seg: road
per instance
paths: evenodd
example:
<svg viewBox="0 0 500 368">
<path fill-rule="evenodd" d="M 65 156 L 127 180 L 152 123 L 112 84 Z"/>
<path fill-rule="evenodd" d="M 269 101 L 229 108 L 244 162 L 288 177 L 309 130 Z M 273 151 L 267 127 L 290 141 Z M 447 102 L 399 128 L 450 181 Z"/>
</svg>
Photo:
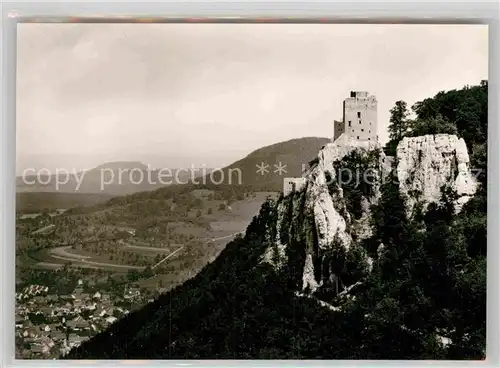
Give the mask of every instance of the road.
<svg viewBox="0 0 500 368">
<path fill-rule="evenodd" d="M 75 262 L 78 267 L 80 263 L 92 266 L 99 267 L 109 267 L 129 269 L 145 269 L 141 266 L 123 265 L 119 264 L 89 261 L 90 256 L 84 256 L 69 252 L 68 251 L 72 246 L 64 246 L 66 247 L 61 247 L 51 250 L 51 257 L 57 259 L 66 261 Z M 45 266 L 52 265 L 54 264 L 46 263 Z M 45 263 L 44 261 L 40 263 Z"/>
<path fill-rule="evenodd" d="M 151 269 L 153 269 L 155 268 L 165 261 L 178 252 L 183 249 L 186 245 L 184 245 L 182 246 L 173 252 L 168 255 L 163 259 L 153 266 Z"/>
<path fill-rule="evenodd" d="M 90 261 L 86 259 L 76 258 L 66 257 L 54 255 L 50 255 L 54 258 L 71 262 L 76 263 L 75 265 L 79 266 L 79 262 L 84 264 L 105 267 L 111 267 L 129 269 L 134 269 L 141 270 L 145 268 L 142 266 L 123 265 L 119 264 L 109 263 Z"/>
<path fill-rule="evenodd" d="M 53 224 L 49 224 L 51 225 L 48 225 L 37 230 L 32 232 L 31 235 L 34 235 L 48 230 L 51 229 L 55 228 L 55 225 Z"/>
<path fill-rule="evenodd" d="M 151 247 L 136 245 L 132 245 L 124 243 L 123 242 L 124 246 L 122 247 L 126 248 L 131 249 L 145 250 L 157 252 L 170 252 L 171 250 L 171 249 L 155 247 Z"/>
<path fill-rule="evenodd" d="M 65 264 L 61 264 L 46 262 L 39 262 L 35 265 L 47 268 L 59 269 L 63 267 L 64 265 Z M 73 266 L 82 268 L 95 269 L 102 269 L 103 267 L 99 265 L 97 265 L 81 262 L 75 264 L 73 261 Z M 121 266 L 119 265 L 111 264 L 108 266 L 112 267 Z"/>
<path fill-rule="evenodd" d="M 62 257 L 66 257 L 75 259 L 76 260 L 87 259 L 92 257 L 88 256 L 85 256 L 70 252 L 69 250 L 72 249 L 72 246 L 65 246 L 61 247 L 55 248 L 49 251 L 52 253 L 54 253 Z"/>
<path fill-rule="evenodd" d="M 204 244 L 211 242 L 220 240 L 228 238 L 233 237 L 239 234 L 241 234 L 245 231 L 242 231 L 238 232 L 225 236 L 217 238 L 214 238 L 209 240 Z"/>
<path fill-rule="evenodd" d="M 156 268 L 158 266 L 162 263 L 181 250 L 186 246 L 186 245 L 187 244 L 183 245 L 179 248 L 173 252 L 168 255 L 163 259 L 153 266 L 152 269 Z M 229 235 L 216 238 L 212 238 L 207 240 L 204 244 L 208 244 L 208 243 L 216 241 L 225 239 L 236 236 L 236 235 L 241 233 L 242 232 L 238 232 Z"/>
</svg>

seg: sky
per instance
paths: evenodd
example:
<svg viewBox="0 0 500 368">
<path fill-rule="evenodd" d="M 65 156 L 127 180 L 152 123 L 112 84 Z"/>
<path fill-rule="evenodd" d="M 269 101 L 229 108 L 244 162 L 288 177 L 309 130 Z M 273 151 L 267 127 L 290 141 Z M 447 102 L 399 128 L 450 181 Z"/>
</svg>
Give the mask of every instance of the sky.
<svg viewBox="0 0 500 368">
<path fill-rule="evenodd" d="M 140 161 L 153 167 L 174 168 L 205 165 L 212 168 L 223 167 L 266 145 L 301 137 L 333 137 L 333 121 L 342 119 L 342 102 L 352 90 L 367 91 L 378 98 L 378 134 L 382 143 L 386 142 L 389 111 L 397 100 L 405 100 L 409 106 L 440 91 L 461 88 L 465 85 L 475 85 L 488 78 L 488 28 L 480 25 L 378 25 L 314 24 L 19 24 L 18 31 L 17 80 L 16 171 L 20 174 L 23 169 L 87 169 L 109 161 Z"/>
</svg>

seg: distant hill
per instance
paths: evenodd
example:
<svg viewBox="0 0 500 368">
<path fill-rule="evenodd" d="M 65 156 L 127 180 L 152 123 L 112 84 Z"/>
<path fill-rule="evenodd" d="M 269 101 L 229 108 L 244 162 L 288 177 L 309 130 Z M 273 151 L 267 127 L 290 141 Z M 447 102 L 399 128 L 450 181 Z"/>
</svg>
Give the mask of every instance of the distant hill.
<svg viewBox="0 0 500 368">
<path fill-rule="evenodd" d="M 89 206 L 104 202 L 112 198 L 114 196 L 105 194 L 71 193 L 32 192 L 16 193 L 16 213 L 22 213 L 49 212 L 60 209 L 66 209 L 83 206 Z"/>
<path fill-rule="evenodd" d="M 146 171 L 148 168 L 148 166 L 138 161 L 119 161 L 115 162 L 111 162 L 102 164 L 90 170 L 91 171 L 101 172 L 99 171 L 102 170 L 111 170 L 116 171 L 121 170 L 125 170 L 130 171 L 128 170 L 138 169 L 142 171 Z"/>
<path fill-rule="evenodd" d="M 30 175 L 25 178 L 17 177 L 16 186 L 18 193 L 29 192 L 95 193 L 118 196 L 159 189 L 171 184 L 184 184 L 193 180 L 197 184 L 219 184 L 244 185 L 256 191 L 278 191 L 282 189 L 283 178 L 301 176 L 302 171 L 317 154 L 322 147 L 331 141 L 329 138 L 305 137 L 282 142 L 261 148 L 252 152 L 245 157 L 220 170 L 215 170 L 208 168 L 194 172 L 183 169 L 156 169 L 148 171 L 148 167 L 143 163 L 135 161 L 125 161 L 104 163 L 90 170 L 84 172 L 70 173 L 68 178 L 61 174 L 58 185 L 55 175 L 49 176 L 40 176 Z M 262 164 L 263 170 L 258 171 Z"/>
<path fill-rule="evenodd" d="M 281 191 L 283 186 L 283 178 L 288 177 L 300 177 L 304 168 L 308 167 L 310 161 L 314 159 L 322 147 L 332 140 L 328 138 L 312 137 L 305 137 L 281 142 L 261 148 L 252 152 L 242 159 L 235 162 L 219 171 L 215 171 L 204 178 L 207 182 L 217 183 L 222 181 L 225 184 L 240 184 L 251 187 L 256 191 Z"/>
<path fill-rule="evenodd" d="M 68 177 L 64 173 L 59 175 L 59 183 L 58 185 L 56 175 L 49 176 L 47 175 L 38 177 L 35 175 L 29 175 L 25 178 L 21 177 L 16 177 L 16 188 L 18 193 L 23 192 L 49 192 L 72 193 L 95 193 L 118 196 L 130 194 L 138 192 L 154 190 L 172 184 L 179 184 L 186 183 L 193 178 L 212 170 L 207 168 L 203 173 L 194 172 L 183 169 L 160 169 L 148 170 L 148 166 L 140 162 L 130 161 L 122 161 L 105 163 L 87 171 L 71 172 Z"/>
</svg>

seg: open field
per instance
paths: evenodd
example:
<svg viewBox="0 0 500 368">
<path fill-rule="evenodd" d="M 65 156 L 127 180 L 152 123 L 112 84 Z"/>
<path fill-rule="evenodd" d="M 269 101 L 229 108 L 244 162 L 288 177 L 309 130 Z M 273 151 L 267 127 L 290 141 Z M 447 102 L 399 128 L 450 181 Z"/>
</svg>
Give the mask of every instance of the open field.
<svg viewBox="0 0 500 368">
<path fill-rule="evenodd" d="M 182 215 L 183 203 L 176 199 L 177 204 L 169 200 L 148 200 L 144 203 L 97 207 L 95 211 L 82 213 L 69 211 L 51 219 L 47 217 L 42 221 L 37 218 L 22 220 L 20 229 L 33 229 L 28 237 L 38 238 L 38 234 L 55 227 L 55 232 L 44 240 L 49 245 L 38 251 L 31 251 L 27 256 L 17 258 L 21 265 L 49 270 L 59 269 L 65 265 L 74 268 L 96 269 L 118 274 L 125 274 L 132 270 L 141 272 L 148 266 L 154 270 L 154 276 L 139 281 L 139 286 L 154 289 L 161 287 L 171 288 L 194 276 L 207 263 L 213 262 L 228 242 L 232 240 L 237 234 L 244 233 L 249 223 L 258 212 L 265 199 L 277 193 L 259 192 L 246 196 L 239 200 L 229 202 L 218 197 L 216 192 L 209 190 L 197 190 L 189 194 L 198 208 L 190 209 Z M 132 219 L 134 211 L 144 211 L 137 222 Z"/>
</svg>

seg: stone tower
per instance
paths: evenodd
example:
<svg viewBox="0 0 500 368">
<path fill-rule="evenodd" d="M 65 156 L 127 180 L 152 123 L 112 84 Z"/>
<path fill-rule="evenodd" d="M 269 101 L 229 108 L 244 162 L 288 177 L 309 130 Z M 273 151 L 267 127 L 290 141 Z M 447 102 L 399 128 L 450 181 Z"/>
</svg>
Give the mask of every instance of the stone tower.
<svg viewBox="0 0 500 368">
<path fill-rule="evenodd" d="M 377 101 L 375 96 L 367 94 L 369 92 L 352 91 L 349 98 L 346 98 L 343 103 L 343 122 L 334 121 L 334 141 L 342 134 L 345 133 L 358 140 L 378 141 L 377 130 Z"/>
</svg>

